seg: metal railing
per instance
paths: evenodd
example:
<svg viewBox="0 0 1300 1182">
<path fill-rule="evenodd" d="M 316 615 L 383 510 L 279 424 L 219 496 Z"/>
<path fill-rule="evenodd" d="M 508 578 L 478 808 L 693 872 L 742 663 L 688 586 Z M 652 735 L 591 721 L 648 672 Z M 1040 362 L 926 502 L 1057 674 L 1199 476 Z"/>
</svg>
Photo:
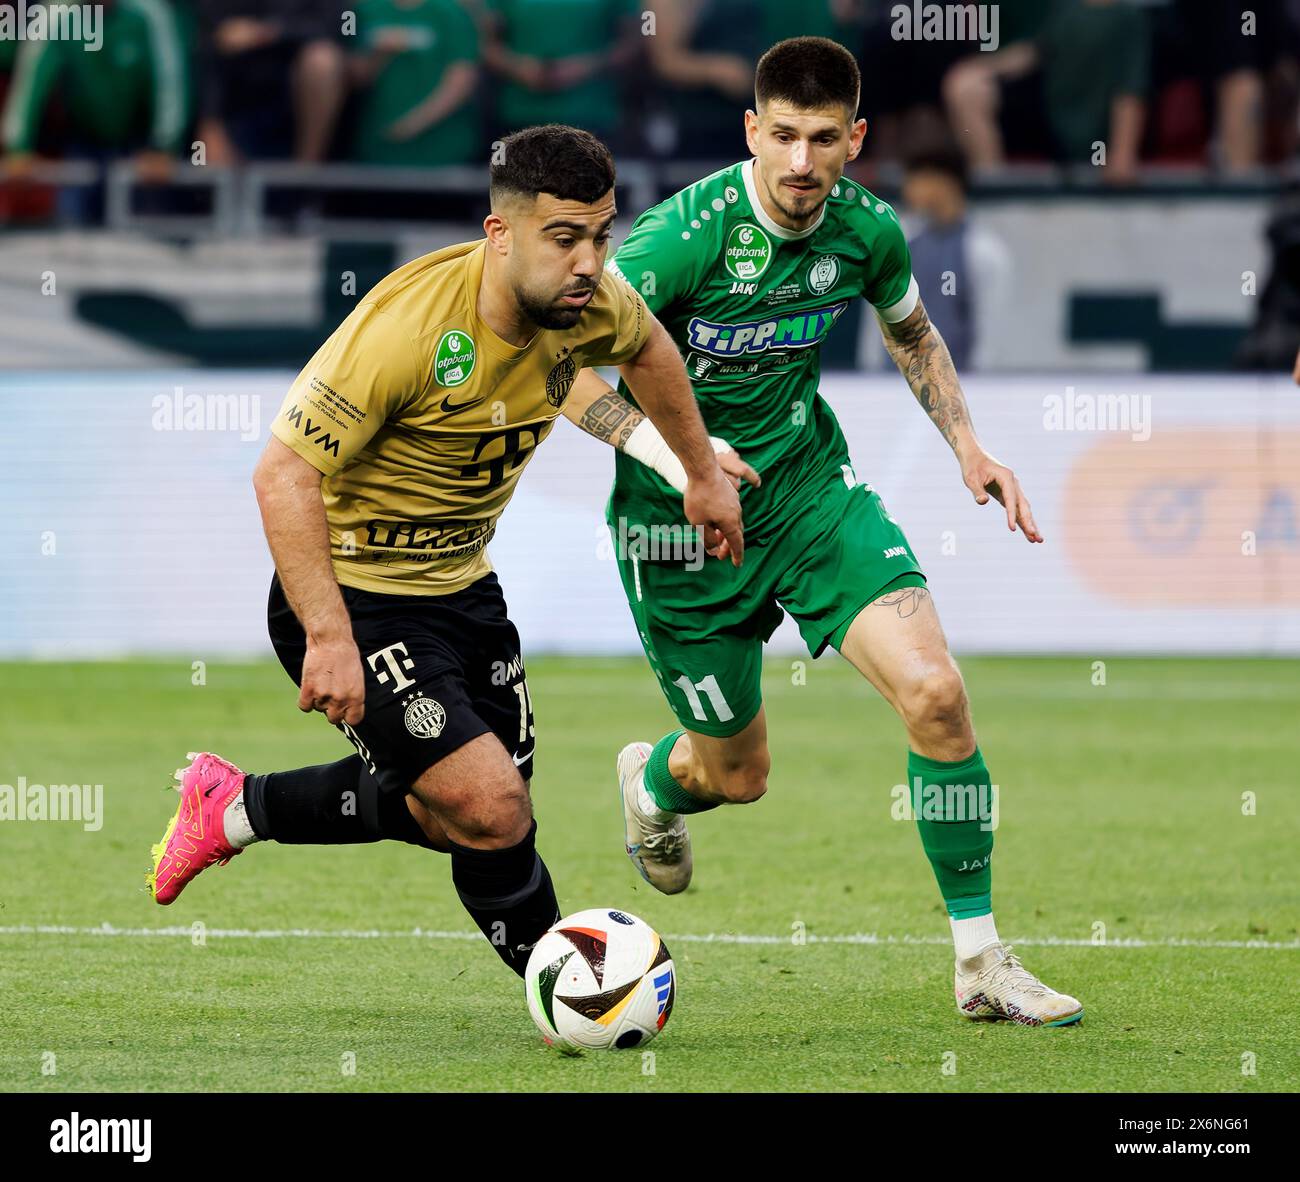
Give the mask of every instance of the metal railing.
<svg viewBox="0 0 1300 1182">
<path fill-rule="evenodd" d="M 443 215 L 403 220 L 320 214 L 313 200 L 291 217 L 271 210 L 277 194 L 309 193 L 313 198 L 348 193 L 382 199 L 385 195 L 416 194 L 484 201 L 487 195 L 488 169 L 474 166 L 427 168 L 378 167 L 340 163 L 309 165 L 287 162 L 255 163 L 236 168 L 179 166 L 168 184 L 213 190 L 209 211 L 202 214 L 161 214 L 138 211 L 134 197 L 143 184 L 134 161 L 122 160 L 107 166 L 105 216 L 107 229 L 124 232 L 185 232 L 203 239 L 234 236 L 254 239 L 286 229 L 325 236 L 340 234 L 355 238 L 388 237 L 410 230 L 423 230 L 447 217 Z M 617 190 L 625 212 L 635 213 L 657 202 L 655 169 L 641 161 L 630 161 L 618 169 Z M 70 183 L 92 183 L 81 174 L 82 179 Z"/>
<path fill-rule="evenodd" d="M 87 161 L 39 162 L 23 178 L 39 185 L 82 186 L 105 183 L 105 228 L 124 233 L 166 234 L 201 239 L 239 238 L 256 239 L 278 232 L 326 237 L 341 236 L 359 240 L 388 239 L 451 221 L 474 221 L 471 217 L 448 218 L 445 205 L 426 218 L 347 216 L 325 211 L 332 197 L 346 193 L 375 199 L 424 194 L 482 205 L 487 193 L 488 173 L 486 167 L 393 168 L 341 163 L 310 165 L 287 162 L 252 163 L 238 167 L 192 166 L 180 161 L 163 184 L 143 180 L 133 160 L 125 159 L 105 165 Z M 1137 185 L 1118 189 L 1107 185 L 1101 169 L 1017 163 L 994 176 L 976 178 L 971 191 L 976 200 L 1010 195 L 1101 194 L 1142 197 L 1164 194 L 1233 194 L 1273 192 L 1298 178 L 1297 167 L 1227 179 L 1199 166 L 1149 166 L 1142 169 Z M 634 216 L 669 194 L 729 162 L 627 160 L 618 165 L 618 195 L 623 217 Z M 211 193 L 201 213 L 160 213 L 140 208 L 139 193 L 169 187 Z M 885 163 L 863 184 L 896 193 L 903 176 L 899 165 Z M 309 196 L 295 203 L 292 194 Z"/>
</svg>

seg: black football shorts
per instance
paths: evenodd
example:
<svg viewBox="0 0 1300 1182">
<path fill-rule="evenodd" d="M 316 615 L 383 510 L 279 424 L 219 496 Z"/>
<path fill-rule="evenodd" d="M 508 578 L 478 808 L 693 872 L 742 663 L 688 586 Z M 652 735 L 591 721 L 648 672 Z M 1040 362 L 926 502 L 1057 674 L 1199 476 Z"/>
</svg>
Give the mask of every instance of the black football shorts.
<svg viewBox="0 0 1300 1182">
<path fill-rule="evenodd" d="M 385 790 L 405 792 L 431 766 L 477 736 L 491 732 L 498 737 L 526 781 L 533 775 L 534 721 L 517 631 L 510 620 L 497 576 L 491 572 L 464 589 L 445 595 L 391 595 L 340 586 L 361 656 L 366 692 L 364 719 L 355 727 L 339 724 Z M 268 604 L 268 629 L 276 655 L 295 683 L 300 685 L 306 649 L 305 634 L 274 576 Z"/>
</svg>

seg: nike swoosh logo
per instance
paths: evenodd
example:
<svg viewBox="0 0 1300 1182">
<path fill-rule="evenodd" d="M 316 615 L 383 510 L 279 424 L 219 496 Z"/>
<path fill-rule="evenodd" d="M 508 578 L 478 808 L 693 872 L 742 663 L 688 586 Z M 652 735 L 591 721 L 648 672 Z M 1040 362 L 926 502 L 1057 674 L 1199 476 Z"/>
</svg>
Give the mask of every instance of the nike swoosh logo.
<svg viewBox="0 0 1300 1182">
<path fill-rule="evenodd" d="M 210 797 L 211 793 L 224 784 L 226 777 L 224 773 L 219 781 L 208 789 L 203 794 L 205 798 Z"/>
<path fill-rule="evenodd" d="M 511 756 L 516 767 L 522 766 L 524 762 L 534 754 L 535 747 L 530 749 L 521 756 L 518 752 Z"/>
<path fill-rule="evenodd" d="M 485 399 L 486 395 L 480 396 L 463 403 L 452 403 L 450 394 L 443 399 L 441 404 L 441 408 L 444 413 L 454 413 L 468 408 L 475 405 Z"/>
</svg>

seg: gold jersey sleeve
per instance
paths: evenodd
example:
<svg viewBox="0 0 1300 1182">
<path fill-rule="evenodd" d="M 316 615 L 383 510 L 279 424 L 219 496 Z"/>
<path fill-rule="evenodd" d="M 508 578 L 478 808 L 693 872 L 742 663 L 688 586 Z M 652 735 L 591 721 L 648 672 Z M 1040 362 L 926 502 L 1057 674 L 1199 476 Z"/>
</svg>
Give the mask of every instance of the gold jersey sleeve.
<svg viewBox="0 0 1300 1182">
<path fill-rule="evenodd" d="M 322 345 L 294 382 L 271 429 L 274 436 L 326 476 L 333 476 L 351 462 L 381 428 L 422 392 L 424 381 L 415 344 L 394 318 L 369 300 L 358 305 Z"/>
<path fill-rule="evenodd" d="M 483 240 L 448 247 L 399 268 L 373 288 L 306 365 L 293 384 L 272 427 L 274 435 L 320 471 L 335 575 L 342 585 L 389 594 L 439 595 L 460 590 L 492 570 L 486 548 L 529 460 L 555 424 L 581 367 L 622 364 L 641 351 L 653 320 L 640 295 L 619 276 L 606 271 L 578 323 L 569 330 L 540 330 L 521 348 L 501 339 L 477 314 L 477 298 L 485 266 Z"/>
</svg>

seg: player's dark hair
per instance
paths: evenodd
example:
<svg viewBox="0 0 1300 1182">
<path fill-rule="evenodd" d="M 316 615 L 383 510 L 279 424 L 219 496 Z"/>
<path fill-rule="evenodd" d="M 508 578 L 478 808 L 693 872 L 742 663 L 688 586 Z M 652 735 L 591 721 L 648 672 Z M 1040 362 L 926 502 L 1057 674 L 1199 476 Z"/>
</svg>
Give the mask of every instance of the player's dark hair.
<svg viewBox="0 0 1300 1182">
<path fill-rule="evenodd" d="M 848 108 L 851 118 L 856 115 L 860 85 L 860 72 L 853 54 L 839 43 L 823 37 L 801 36 L 777 42 L 763 54 L 757 65 L 755 79 L 756 100 L 760 106 L 775 98 L 802 109 L 817 109 L 837 105 Z"/>
<path fill-rule="evenodd" d="M 905 158 L 904 167 L 906 173 L 927 172 L 937 172 L 948 176 L 955 180 L 963 190 L 968 189 L 969 175 L 965 156 L 957 147 L 946 144 L 934 144 L 910 152 Z"/>
<path fill-rule="evenodd" d="M 592 204 L 614 186 L 615 166 L 608 148 L 596 137 L 587 131 L 561 124 L 548 124 L 529 128 L 507 136 L 494 152 L 490 173 L 490 196 L 494 207 L 500 197 L 512 195 L 534 198 L 541 193 L 548 193 L 560 199 Z"/>
</svg>

